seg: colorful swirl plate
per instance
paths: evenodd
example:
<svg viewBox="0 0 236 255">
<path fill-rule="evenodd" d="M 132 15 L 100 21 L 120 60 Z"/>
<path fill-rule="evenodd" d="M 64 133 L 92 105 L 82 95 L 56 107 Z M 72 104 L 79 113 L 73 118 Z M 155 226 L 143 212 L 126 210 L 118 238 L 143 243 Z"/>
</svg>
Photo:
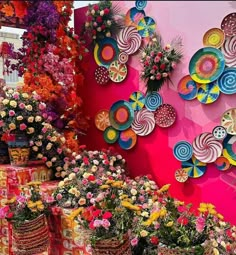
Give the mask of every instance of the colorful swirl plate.
<svg viewBox="0 0 236 255">
<path fill-rule="evenodd" d="M 210 29 L 204 34 L 203 39 L 203 45 L 207 47 L 209 47 L 220 48 L 223 44 L 225 40 L 225 35 L 223 30 L 218 28 L 213 28 L 211 29 Z"/>
<path fill-rule="evenodd" d="M 224 72 L 222 74 L 219 78 L 218 81 L 218 85 L 221 92 L 225 94 L 235 94 L 236 92 L 236 67 L 228 67 L 230 68 L 225 68 Z"/>
<path fill-rule="evenodd" d="M 204 104 L 209 104 L 215 102 L 218 98 L 220 94 L 220 92 L 219 87 L 217 82 L 212 82 L 208 84 L 202 84 L 198 89 L 197 97 L 198 101 Z"/>
<path fill-rule="evenodd" d="M 223 157 L 219 157 L 214 163 L 218 170 L 224 171 L 228 170 L 231 166 L 231 165 L 228 159 L 222 156 Z"/>
<path fill-rule="evenodd" d="M 218 79 L 223 72 L 225 67 L 225 61 L 224 56 L 221 51 L 215 48 L 211 47 L 204 47 L 206 48 L 202 48 L 195 53 L 191 59 L 189 65 L 189 72 L 193 80 L 199 83 L 210 83 Z"/>
<path fill-rule="evenodd" d="M 183 169 L 187 172 L 188 176 L 194 178 L 198 178 L 202 176 L 206 171 L 206 163 L 201 162 L 193 156 L 192 158 L 187 161 L 182 162 L 182 169 Z"/>
<path fill-rule="evenodd" d="M 125 25 L 128 26 L 132 26 L 137 27 L 138 24 L 140 20 L 144 18 L 145 17 L 145 13 L 144 10 L 139 10 L 135 7 L 131 8 L 126 14 L 125 19 Z"/>
<path fill-rule="evenodd" d="M 217 126 L 213 129 L 212 133 L 215 138 L 220 140 L 224 139 L 227 135 L 227 133 L 226 129 L 222 126 Z"/>
<path fill-rule="evenodd" d="M 95 116 L 95 125 L 99 130 L 104 131 L 109 125 L 110 127 L 109 115 L 109 111 L 107 110 L 100 110 Z"/>
<path fill-rule="evenodd" d="M 108 68 L 112 62 L 116 60 L 118 58 L 119 52 L 119 48 L 118 48 L 116 40 L 115 40 L 112 38 L 105 38 L 95 45 L 94 52 L 94 58 L 97 64 L 97 65 L 106 67 Z"/>
<path fill-rule="evenodd" d="M 180 161 L 185 161 L 189 160 L 192 156 L 193 154 L 193 150 L 192 146 L 189 142 L 185 141 L 180 141 L 176 143 L 173 149 L 173 153 L 176 159 Z"/>
<path fill-rule="evenodd" d="M 199 88 L 201 84 L 197 83 L 192 79 L 190 75 L 187 75 L 182 78 L 181 79 L 178 84 L 178 93 L 181 98 L 185 100 L 191 100 L 196 98 L 198 90 L 198 86 Z"/>
<path fill-rule="evenodd" d="M 221 126 L 223 126 L 226 130 L 227 133 L 231 135 L 236 135 L 236 108 L 233 108 L 229 109 L 225 112 L 223 114 L 221 118 Z"/>
<path fill-rule="evenodd" d="M 119 131 L 114 128 L 110 126 L 111 127 L 107 127 L 104 132 L 103 135 L 104 139 L 107 143 L 112 144 L 116 142 L 118 140 L 119 136 Z"/>
<path fill-rule="evenodd" d="M 110 122 L 111 124 L 115 129 L 123 131 L 124 130 L 128 129 L 131 125 L 132 122 L 134 118 L 134 111 L 128 101 L 123 100 L 119 100 L 112 105 L 110 109 L 109 116 Z"/>
<path fill-rule="evenodd" d="M 129 102 L 131 106 L 134 110 L 134 111 L 138 111 L 142 109 L 144 107 L 145 103 L 145 96 L 142 92 L 138 91 L 136 91 L 132 93 L 129 98 Z"/>
<path fill-rule="evenodd" d="M 223 148 L 224 146 L 223 152 L 223 156 L 229 160 L 230 164 L 234 165 L 235 167 L 236 165 L 236 136 L 233 136 L 228 134 L 226 138 L 223 141 Z"/>
<path fill-rule="evenodd" d="M 118 140 L 118 142 L 121 148 L 127 150 L 128 150 L 134 147 L 137 141 L 137 136 L 135 132 L 130 128 L 128 129 L 120 132 L 120 136 Z"/>
<path fill-rule="evenodd" d="M 153 34 L 154 34 L 156 28 L 156 24 L 154 20 L 150 17 L 146 16 L 144 18 L 139 21 L 137 28 L 139 34 L 143 37 L 148 37 L 152 35 Z"/>
</svg>

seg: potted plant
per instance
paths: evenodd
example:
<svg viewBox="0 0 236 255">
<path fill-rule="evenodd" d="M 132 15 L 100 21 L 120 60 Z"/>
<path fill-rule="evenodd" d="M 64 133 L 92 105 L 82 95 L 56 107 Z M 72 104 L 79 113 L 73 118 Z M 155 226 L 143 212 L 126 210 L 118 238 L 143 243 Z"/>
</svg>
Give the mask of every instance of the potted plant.
<svg viewBox="0 0 236 255">
<path fill-rule="evenodd" d="M 45 112 L 46 106 L 44 103 L 40 102 L 40 97 L 36 94 L 30 95 L 19 90 L 5 87 L 5 96 L 0 98 L 0 124 L 1 132 L 3 133 L 2 138 L 4 140 L 8 143 L 10 159 L 12 165 L 23 166 L 27 163 L 29 156 L 30 151 L 29 146 L 29 140 L 41 133 L 44 121 L 45 121 L 47 116 Z"/>
<path fill-rule="evenodd" d="M 5 207 L 0 208 L 0 213 L 1 217 L 6 219 L 12 224 L 13 228 L 13 243 L 15 254 L 24 255 L 28 255 L 42 252 L 46 250 L 49 242 L 48 228 L 47 223 L 46 216 L 48 209 L 47 205 L 41 198 L 39 191 L 40 182 L 31 182 L 27 184 L 27 186 L 22 188 L 21 195 L 14 197 L 7 201 Z"/>
</svg>

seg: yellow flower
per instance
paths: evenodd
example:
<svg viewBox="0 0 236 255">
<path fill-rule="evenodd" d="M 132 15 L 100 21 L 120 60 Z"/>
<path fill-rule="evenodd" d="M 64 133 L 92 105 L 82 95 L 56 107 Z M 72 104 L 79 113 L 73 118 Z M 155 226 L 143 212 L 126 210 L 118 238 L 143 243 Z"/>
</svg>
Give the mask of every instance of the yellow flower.
<svg viewBox="0 0 236 255">
<path fill-rule="evenodd" d="M 121 204 L 122 206 L 131 210 L 138 211 L 142 210 L 141 209 L 139 206 L 133 205 L 129 202 L 127 201 L 122 201 Z"/>
<path fill-rule="evenodd" d="M 174 223 L 175 222 L 171 221 L 166 224 L 164 224 L 168 227 L 172 227 Z"/>
<path fill-rule="evenodd" d="M 110 188 L 110 186 L 105 184 L 106 185 L 102 185 L 98 188 L 102 189 L 106 189 Z"/>
<path fill-rule="evenodd" d="M 15 130 L 16 129 L 16 125 L 14 123 L 10 123 L 9 126 L 10 130 Z"/>
<path fill-rule="evenodd" d="M 39 200 L 34 203 L 38 206 L 41 206 L 43 204 L 41 200 Z"/>
<path fill-rule="evenodd" d="M 43 204 L 38 206 L 37 205 L 37 209 L 40 211 L 43 211 L 44 209 L 45 208 Z"/>
<path fill-rule="evenodd" d="M 145 226 L 150 226 L 152 223 L 153 222 L 149 219 L 145 221 L 141 224 Z"/>
<path fill-rule="evenodd" d="M 17 106 L 17 102 L 15 100 L 11 100 L 10 102 L 10 106 L 12 106 L 14 108 L 18 107 Z"/>
<path fill-rule="evenodd" d="M 38 181 L 33 181 L 28 183 L 27 182 L 27 186 L 38 186 L 42 184 L 42 182 Z"/>
<path fill-rule="evenodd" d="M 217 216 L 220 220 L 223 220 L 224 218 L 224 216 L 218 213 Z"/>
<path fill-rule="evenodd" d="M 31 210 L 37 206 L 36 203 L 32 203 L 34 202 L 26 204 L 29 206 L 27 207 L 31 209 Z"/>
<path fill-rule="evenodd" d="M 214 248 L 213 251 L 214 255 L 219 255 L 220 254 L 218 250 L 219 249 Z"/>
<path fill-rule="evenodd" d="M 166 216 L 167 212 L 167 210 L 165 209 L 161 209 L 160 212 L 160 217 L 162 217 Z"/>
<path fill-rule="evenodd" d="M 123 181 L 116 181 L 110 185 L 113 187 L 118 187 L 118 188 L 122 187 L 123 183 Z"/>
<path fill-rule="evenodd" d="M 210 209 L 208 210 L 209 214 L 214 215 L 218 214 L 216 213 L 218 212 L 214 209 Z"/>
<path fill-rule="evenodd" d="M 11 198 L 11 199 L 6 201 L 5 204 L 7 205 L 8 204 L 12 204 L 16 202 L 16 197 L 15 197 Z"/>
<path fill-rule="evenodd" d="M 162 185 L 161 189 L 158 190 L 158 193 L 163 193 L 169 190 L 170 186 L 170 184 L 167 184 L 163 186 Z"/>
<path fill-rule="evenodd" d="M 107 179 L 106 184 L 111 184 L 115 182 L 114 180 L 108 180 Z"/>
<path fill-rule="evenodd" d="M 9 103 L 9 99 L 5 99 L 1 102 L 5 105 L 7 105 Z"/>
<path fill-rule="evenodd" d="M 124 194 L 123 193 L 120 197 L 121 200 L 128 198 L 128 195 Z"/>
<path fill-rule="evenodd" d="M 143 231 L 140 231 L 140 236 L 142 237 L 146 237 L 149 233 L 149 232 L 145 230 L 141 230 Z"/>
<path fill-rule="evenodd" d="M 77 209 L 72 212 L 68 217 L 71 221 L 72 220 L 76 217 L 84 210 L 83 207 L 81 207 Z"/>
</svg>

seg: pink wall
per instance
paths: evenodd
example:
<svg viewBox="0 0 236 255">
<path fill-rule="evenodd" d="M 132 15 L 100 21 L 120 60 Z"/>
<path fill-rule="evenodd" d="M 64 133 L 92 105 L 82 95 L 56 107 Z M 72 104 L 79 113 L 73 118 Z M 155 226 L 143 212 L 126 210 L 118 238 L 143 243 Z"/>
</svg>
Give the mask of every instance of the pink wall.
<svg viewBox="0 0 236 255">
<path fill-rule="evenodd" d="M 173 156 L 172 149 L 176 142 L 182 140 L 186 140 L 191 143 L 196 136 L 203 132 L 211 132 L 213 127 L 220 124 L 220 117 L 224 111 L 230 108 L 235 107 L 236 95 L 225 95 L 221 94 L 219 99 L 211 105 L 202 105 L 197 100 L 189 101 L 185 101 L 180 98 L 177 92 L 177 86 L 178 82 L 184 75 L 188 74 L 188 64 L 192 56 L 198 49 L 203 47 L 202 42 L 202 37 L 207 30 L 214 27 L 219 27 L 223 18 L 228 14 L 236 11 L 236 5 L 233 1 L 229 2 L 225 1 L 149 1 L 145 9 L 146 15 L 154 18 L 157 24 L 157 29 L 161 34 L 165 43 L 168 43 L 171 39 L 177 35 L 182 36 L 184 45 L 184 59 L 175 72 L 172 77 L 173 85 L 165 86 L 160 92 L 165 103 L 169 103 L 175 107 L 177 114 L 177 121 L 173 126 L 167 129 L 163 129 L 156 127 L 153 133 L 145 137 L 138 137 L 137 145 L 130 151 L 121 150 L 116 144 L 115 147 L 127 160 L 129 169 L 132 175 L 146 174 L 151 173 L 155 178 L 160 186 L 167 183 L 171 183 L 171 191 L 172 195 L 187 202 L 192 202 L 197 205 L 200 202 L 210 202 L 215 204 L 218 211 L 222 213 L 226 219 L 236 224 L 236 171 L 235 166 L 225 172 L 221 172 L 212 164 L 208 164 L 206 173 L 201 177 L 197 179 L 190 179 L 185 183 L 178 183 L 174 177 L 174 172 L 181 167 L 180 163 Z M 144 90 L 143 84 L 139 79 L 139 72 L 141 67 L 138 61 L 138 56 L 132 56 L 128 63 L 128 76 L 124 82 L 116 84 L 111 82 L 106 86 L 103 87 L 95 82 L 94 77 L 94 73 L 96 66 L 93 56 L 93 52 L 91 50 L 91 63 L 90 68 L 86 74 L 86 86 L 82 92 L 84 103 L 86 113 L 91 116 L 91 126 L 86 135 L 79 140 L 88 146 L 89 149 L 98 149 L 109 146 L 103 141 L 103 133 L 95 128 L 93 120 L 96 113 L 101 109 L 109 109 L 113 102 L 123 99 L 127 100 L 132 92 L 138 90 Z M 75 10 L 75 27 L 77 34 L 80 30 L 81 25 L 85 18 L 85 8 Z M 128 9 L 135 6 L 135 1 L 121 1 L 124 14 Z"/>
</svg>

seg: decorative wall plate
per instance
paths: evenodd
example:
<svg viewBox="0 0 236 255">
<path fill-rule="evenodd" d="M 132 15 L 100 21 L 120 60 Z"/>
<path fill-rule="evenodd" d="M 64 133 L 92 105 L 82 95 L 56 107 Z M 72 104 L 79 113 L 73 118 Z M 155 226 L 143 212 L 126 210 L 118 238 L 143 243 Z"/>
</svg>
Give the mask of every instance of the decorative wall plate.
<svg viewBox="0 0 236 255">
<path fill-rule="evenodd" d="M 181 169 L 183 168 L 176 170 L 175 174 L 175 178 L 177 181 L 182 183 L 187 181 L 188 179 L 188 174 L 185 169 Z"/>
<path fill-rule="evenodd" d="M 235 167 L 236 165 L 236 136 L 228 135 L 227 136 L 223 141 L 223 148 L 224 146 L 223 152 L 223 156 L 229 160 L 230 164 L 234 165 Z"/>
<path fill-rule="evenodd" d="M 232 13 L 231 13 L 224 17 L 224 19 L 223 19 L 221 24 L 221 28 L 225 33 L 225 35 L 230 37 L 236 35 L 236 12 Z"/>
<path fill-rule="evenodd" d="M 153 91 L 153 92 L 147 94 L 145 100 L 145 104 L 146 108 L 150 111 L 155 111 L 163 102 L 163 100 L 161 96 L 158 92 Z"/>
<path fill-rule="evenodd" d="M 112 81 L 117 83 L 121 82 L 126 78 L 127 74 L 127 66 L 124 64 L 119 63 L 119 61 L 115 60 L 117 61 L 113 61 L 110 65 L 108 69 L 109 73 L 109 76 Z"/>
<path fill-rule="evenodd" d="M 227 66 L 231 67 L 236 66 L 236 35 L 231 37 L 226 38 L 225 42 L 221 49 L 222 52 L 225 58 L 225 62 Z"/>
<path fill-rule="evenodd" d="M 134 111 L 128 102 L 124 100 L 119 100 L 112 105 L 110 109 L 109 116 L 110 122 L 113 127 L 118 130 L 125 130 L 129 128 L 134 118 Z"/>
<path fill-rule="evenodd" d="M 232 94 L 236 93 L 236 68 L 234 67 L 228 67 L 230 68 L 225 68 L 225 69 L 221 76 L 219 77 L 218 82 L 219 88 L 222 93 L 227 94 Z"/>
<path fill-rule="evenodd" d="M 176 159 L 180 161 L 185 161 L 189 160 L 192 156 L 193 154 L 193 150 L 192 146 L 189 142 L 185 141 L 180 141 L 176 143 L 173 149 L 173 153 Z"/>
<path fill-rule="evenodd" d="M 201 84 L 197 83 L 192 79 L 190 75 L 186 75 L 179 81 L 178 86 L 178 90 L 179 96 L 185 100 L 191 100 L 196 98 L 198 90 L 198 86 L 199 88 Z"/>
<path fill-rule="evenodd" d="M 138 91 L 136 91 L 132 93 L 129 98 L 129 102 L 131 106 L 135 111 L 139 111 L 140 110 L 144 107 L 145 101 L 145 96 L 142 92 Z"/>
<path fill-rule="evenodd" d="M 200 161 L 206 163 L 210 163 L 214 162 L 217 158 L 221 156 L 223 148 L 221 142 L 214 137 L 213 134 L 206 132 L 207 133 L 203 133 L 196 137 L 193 142 L 193 155 Z"/>
<path fill-rule="evenodd" d="M 127 26 L 129 27 L 123 27 L 125 28 L 121 29 L 117 37 L 117 42 L 118 48 L 123 52 L 125 52 L 129 55 L 133 54 L 140 48 L 142 39 L 136 28 L 131 26 Z"/>
<path fill-rule="evenodd" d="M 232 108 L 223 113 L 223 114 L 221 118 L 221 126 L 223 126 L 226 130 L 227 133 L 232 135 L 236 135 L 236 108 Z"/>
<path fill-rule="evenodd" d="M 125 19 L 125 25 L 128 26 L 132 26 L 137 27 L 138 24 L 140 20 L 144 18 L 145 16 L 145 12 L 143 10 L 139 10 L 135 7 L 131 8 L 126 14 Z"/>
<path fill-rule="evenodd" d="M 231 166 L 229 160 L 227 158 L 223 157 L 219 157 L 214 163 L 218 170 L 224 171 L 228 170 Z"/>
<path fill-rule="evenodd" d="M 203 39 L 203 45 L 207 47 L 209 47 L 220 48 L 223 44 L 225 40 L 225 35 L 223 30 L 218 28 L 213 28 L 211 29 L 210 29 L 204 34 Z"/>
<path fill-rule="evenodd" d="M 135 5 L 138 10 L 142 10 L 146 7 L 147 3 L 147 1 L 137 0 L 135 1 Z"/>
<path fill-rule="evenodd" d="M 100 110 L 95 116 L 95 125 L 99 130 L 104 131 L 109 125 L 110 127 L 109 115 L 109 111 L 107 110 Z"/>
<path fill-rule="evenodd" d="M 114 38 L 109 38 L 107 37 L 103 39 L 100 42 L 95 45 L 94 52 L 94 58 L 97 64 L 97 65 L 102 66 L 109 67 L 109 66 L 113 61 L 117 59 L 119 52 L 119 48 L 118 48 L 116 40 L 112 39 Z"/>
<path fill-rule="evenodd" d="M 126 130 L 121 132 L 120 135 L 118 142 L 121 148 L 127 150 L 128 150 L 134 147 L 137 141 L 137 136 L 135 132 L 130 128 Z"/>
<path fill-rule="evenodd" d="M 156 28 L 156 24 L 154 20 L 150 17 L 146 16 L 144 18 L 139 21 L 137 28 L 139 34 L 143 37 L 148 37 L 152 35 L 153 34 L 154 34 Z"/>
<path fill-rule="evenodd" d="M 98 66 L 95 71 L 95 79 L 98 84 L 103 85 L 107 84 L 110 79 L 109 76 L 109 72 L 107 68 L 103 66 Z"/>
<path fill-rule="evenodd" d="M 176 112 L 173 106 L 172 106 L 168 104 L 163 104 L 159 106 L 154 114 L 155 116 L 155 121 L 158 126 L 164 128 L 169 127 L 174 124 L 174 123 L 176 119 Z"/>
<path fill-rule="evenodd" d="M 217 49 L 211 47 L 207 47 L 199 50 L 194 54 L 190 61 L 189 66 L 189 71 L 192 79 L 197 82 L 200 83 L 209 83 L 214 81 L 223 73 L 225 66 L 225 62 L 224 57 L 221 51 Z"/>
<path fill-rule="evenodd" d="M 213 129 L 212 133 L 215 138 L 220 140 L 224 139 L 227 135 L 227 133 L 226 129 L 222 126 L 217 126 Z"/>
<path fill-rule="evenodd" d="M 120 52 L 118 57 L 118 61 L 122 64 L 124 64 L 128 62 L 129 56 L 126 52 Z"/>
<path fill-rule="evenodd" d="M 103 134 L 104 138 L 104 139 L 107 143 L 112 144 L 116 142 L 118 140 L 119 136 L 119 131 L 112 127 L 107 127 L 104 132 Z"/>
<path fill-rule="evenodd" d="M 199 101 L 204 104 L 209 104 L 215 102 L 218 98 L 220 94 L 220 92 L 219 87 L 217 82 L 212 82 L 208 84 L 202 84 L 198 89 L 197 97 L 198 101 Z"/>
<path fill-rule="evenodd" d="M 131 125 L 132 128 L 137 135 L 142 136 L 146 136 L 150 134 L 154 129 L 155 128 L 155 124 L 154 113 L 147 110 L 148 109 L 143 108 L 143 109 L 135 113 L 135 116 L 132 124 Z"/>
<path fill-rule="evenodd" d="M 207 168 L 206 167 L 206 163 L 201 162 L 193 156 L 190 160 L 183 162 L 182 163 L 182 169 L 183 169 L 187 172 L 188 176 L 194 178 L 198 178 L 202 176 L 205 172 Z"/>
</svg>

